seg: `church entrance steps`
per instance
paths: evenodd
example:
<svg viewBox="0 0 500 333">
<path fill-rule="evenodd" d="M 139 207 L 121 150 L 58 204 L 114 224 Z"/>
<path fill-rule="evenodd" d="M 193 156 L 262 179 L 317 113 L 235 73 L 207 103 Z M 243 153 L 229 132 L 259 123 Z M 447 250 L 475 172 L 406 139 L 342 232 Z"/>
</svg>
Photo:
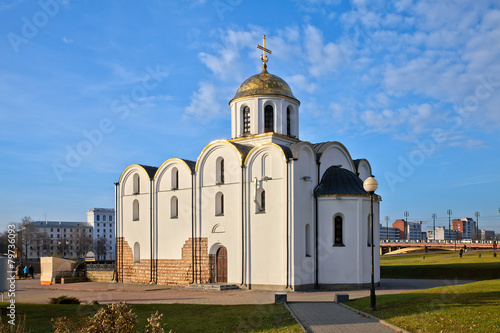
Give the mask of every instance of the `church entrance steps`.
<svg viewBox="0 0 500 333">
<path fill-rule="evenodd" d="M 233 284 L 215 283 L 210 283 L 208 284 L 193 284 L 187 287 L 188 289 L 203 290 L 216 290 L 220 291 L 227 290 L 231 290 L 240 289 L 238 285 Z"/>
</svg>

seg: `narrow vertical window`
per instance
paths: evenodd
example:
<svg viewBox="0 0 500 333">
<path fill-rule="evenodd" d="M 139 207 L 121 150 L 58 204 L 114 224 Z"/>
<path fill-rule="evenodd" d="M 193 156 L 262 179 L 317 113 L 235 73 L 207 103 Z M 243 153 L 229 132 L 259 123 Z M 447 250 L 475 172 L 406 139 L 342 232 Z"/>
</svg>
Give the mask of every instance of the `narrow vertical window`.
<svg viewBox="0 0 500 333">
<path fill-rule="evenodd" d="M 112 215 L 109 215 L 109 221 L 112 221 Z"/>
<path fill-rule="evenodd" d="M 224 195 L 220 192 L 219 191 L 216 195 L 215 202 L 215 214 L 216 216 L 220 216 L 224 215 Z"/>
<path fill-rule="evenodd" d="M 219 157 L 216 162 L 216 184 L 224 184 L 225 177 L 224 176 L 224 159 L 221 157 Z"/>
<path fill-rule="evenodd" d="M 265 122 L 264 127 L 264 131 L 265 133 L 270 132 L 274 132 L 274 116 L 273 107 L 270 105 L 266 105 L 264 111 L 265 114 L 264 117 Z"/>
<path fill-rule="evenodd" d="M 306 257 L 311 257 L 311 242 L 310 225 L 308 224 L 306 224 L 305 231 L 305 243 Z"/>
<path fill-rule="evenodd" d="M 96 221 L 100 221 L 100 215 L 96 215 Z"/>
<path fill-rule="evenodd" d="M 106 215 L 103 215 L 103 221 L 106 221 Z"/>
<path fill-rule="evenodd" d="M 175 196 L 174 195 L 171 199 L 171 218 L 178 218 L 178 198 Z"/>
<path fill-rule="evenodd" d="M 133 177 L 133 194 L 137 194 L 140 193 L 140 178 L 138 173 L 135 173 Z"/>
<path fill-rule="evenodd" d="M 243 134 L 246 135 L 250 135 L 250 108 L 247 106 L 245 106 L 243 110 Z"/>
<path fill-rule="evenodd" d="M 256 213 L 264 213 L 265 211 L 265 204 L 266 206 L 265 199 L 265 191 L 263 188 L 259 188 L 256 193 L 255 197 L 256 209 Z"/>
<path fill-rule="evenodd" d="M 343 220 L 341 216 L 336 216 L 334 219 L 334 245 L 339 246 L 343 246 Z"/>
<path fill-rule="evenodd" d="M 133 221 L 138 221 L 139 219 L 139 202 L 137 199 L 133 201 Z"/>
<path fill-rule="evenodd" d="M 291 108 L 289 107 L 287 107 L 287 135 L 290 136 L 291 136 Z"/>
<path fill-rule="evenodd" d="M 178 189 L 179 182 L 178 177 L 178 169 L 174 167 L 171 172 L 171 189 L 174 190 Z"/>
<path fill-rule="evenodd" d="M 133 254 L 134 262 L 140 262 L 140 245 L 137 241 L 134 245 L 134 252 Z"/>
</svg>

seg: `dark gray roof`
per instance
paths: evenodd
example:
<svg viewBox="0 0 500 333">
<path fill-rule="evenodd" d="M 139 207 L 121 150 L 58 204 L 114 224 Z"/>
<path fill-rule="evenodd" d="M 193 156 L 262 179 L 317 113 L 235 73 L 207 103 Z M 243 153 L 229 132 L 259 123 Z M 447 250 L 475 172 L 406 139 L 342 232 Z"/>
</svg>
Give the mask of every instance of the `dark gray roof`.
<svg viewBox="0 0 500 333">
<path fill-rule="evenodd" d="M 153 179 L 158 168 L 158 167 L 144 165 L 138 164 L 140 166 L 145 169 L 150 179 Z"/>
<path fill-rule="evenodd" d="M 187 164 L 193 174 L 194 170 L 195 172 L 196 161 L 187 160 L 185 159 L 180 159 L 183 161 Z"/>
<path fill-rule="evenodd" d="M 284 153 L 287 160 L 288 160 L 294 157 L 291 148 L 286 145 L 282 145 L 278 144 L 278 145 L 282 150 Z"/>
<path fill-rule="evenodd" d="M 324 173 L 320 183 L 316 188 L 314 192 L 315 196 L 342 195 L 370 195 L 364 189 L 362 180 L 352 172 L 339 166 L 331 166 Z"/>
<path fill-rule="evenodd" d="M 253 147 L 248 145 L 241 144 L 228 141 L 231 144 L 239 151 L 242 156 L 242 160 L 243 162 L 246 158 L 246 157 Z"/>
</svg>

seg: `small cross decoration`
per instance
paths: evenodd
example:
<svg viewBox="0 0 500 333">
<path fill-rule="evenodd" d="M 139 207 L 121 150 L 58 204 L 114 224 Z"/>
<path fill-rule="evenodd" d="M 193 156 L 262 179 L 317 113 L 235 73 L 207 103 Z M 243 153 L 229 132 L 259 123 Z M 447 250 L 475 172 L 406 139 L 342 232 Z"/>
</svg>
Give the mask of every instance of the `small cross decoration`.
<svg viewBox="0 0 500 333">
<path fill-rule="evenodd" d="M 261 55 L 261 59 L 263 63 L 263 70 L 265 71 L 267 67 L 266 63 L 268 62 L 268 56 L 267 58 L 266 52 L 270 54 L 272 54 L 272 51 L 266 48 L 266 37 L 264 34 L 263 39 L 263 46 L 257 45 L 257 48 L 262 50 L 263 51 L 263 55 Z"/>
</svg>

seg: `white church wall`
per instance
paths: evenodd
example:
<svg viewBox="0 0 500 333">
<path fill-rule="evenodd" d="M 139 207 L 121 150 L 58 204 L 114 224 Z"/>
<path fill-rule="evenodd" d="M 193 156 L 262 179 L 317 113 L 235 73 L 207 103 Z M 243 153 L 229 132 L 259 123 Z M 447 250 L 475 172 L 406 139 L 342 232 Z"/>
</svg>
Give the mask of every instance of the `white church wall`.
<svg viewBox="0 0 500 333">
<path fill-rule="evenodd" d="M 315 206 L 313 192 L 314 188 L 317 183 L 317 169 L 315 159 L 315 151 L 311 145 L 303 143 L 299 151 L 298 160 L 292 162 L 292 175 L 291 190 L 292 196 L 291 227 L 291 263 L 292 261 L 291 282 L 292 286 L 309 285 L 314 284 L 314 263 Z M 306 225 L 309 225 L 308 235 L 306 235 Z M 308 241 L 305 240 L 308 236 Z"/>
<path fill-rule="evenodd" d="M 227 250 L 227 263 L 228 283 L 241 282 L 241 238 L 240 234 L 241 224 L 241 162 L 239 153 L 236 148 L 226 141 L 211 143 L 200 155 L 197 165 L 197 183 L 203 185 L 196 189 L 196 205 L 198 233 L 202 237 L 207 237 L 209 250 L 215 255 L 218 248 L 223 245 Z M 222 157 L 224 161 L 224 183 L 217 185 L 217 162 Z M 217 211 L 217 203 L 218 193 L 223 194 L 223 214 Z"/>
<path fill-rule="evenodd" d="M 368 228 L 366 223 L 369 211 L 369 201 L 365 198 L 347 197 L 343 197 L 339 200 L 334 197 L 319 197 L 318 212 L 320 224 L 319 229 L 319 284 L 355 284 L 368 283 L 370 280 L 370 248 L 367 243 L 366 230 Z M 334 246 L 334 216 L 340 215 L 343 219 L 343 242 L 344 246 Z M 374 211 L 374 215 L 378 217 L 378 207 Z M 376 277 L 376 282 L 380 281 L 378 271 Z M 375 226 L 378 226 L 378 219 L 376 219 Z M 379 253 L 376 246 L 375 253 Z"/>
<path fill-rule="evenodd" d="M 150 259 L 150 182 L 148 174 L 139 166 L 130 166 L 124 173 L 120 181 L 122 191 L 121 195 L 122 219 L 122 232 L 124 238 L 133 251 L 136 241 L 140 246 L 140 259 Z M 140 186 L 139 190 L 139 194 L 132 194 L 134 185 L 133 182 L 137 179 L 134 175 L 139 175 Z M 138 201 L 139 213 L 134 220 L 134 201 Z"/>
<path fill-rule="evenodd" d="M 248 282 L 253 285 L 260 285 L 267 286 L 278 285 L 282 286 L 286 284 L 286 171 L 287 165 L 281 148 L 273 144 L 265 144 L 249 152 L 247 159 L 247 180 L 249 184 L 246 195 L 248 199 L 247 222 L 246 236 L 248 236 L 247 257 L 249 263 Z M 257 178 L 257 187 L 265 189 L 265 212 L 258 212 L 256 203 L 254 202 L 255 178 Z M 262 179 L 263 171 L 262 161 L 264 156 L 267 165 L 271 161 L 272 166 L 271 173 L 264 171 L 265 175 L 271 178 L 267 180 Z"/>
<path fill-rule="evenodd" d="M 342 165 L 342 168 L 349 170 L 355 173 L 355 168 L 350 155 L 348 151 L 341 143 L 337 142 L 330 142 L 327 146 L 322 153 L 320 160 L 320 175 L 322 176 L 325 171 L 332 165 Z"/>
<path fill-rule="evenodd" d="M 158 258 L 165 259 L 182 259 L 182 248 L 184 244 L 191 236 L 192 206 L 191 177 L 191 171 L 187 165 L 182 161 L 178 159 L 169 159 L 158 170 L 156 174 L 155 184 L 156 198 L 155 207 L 156 221 L 158 236 Z M 175 178 L 175 170 L 177 170 L 178 180 L 178 189 L 172 189 Z M 172 206 L 173 202 L 172 197 L 177 198 L 177 208 Z"/>
<path fill-rule="evenodd" d="M 359 173 L 359 178 L 363 181 L 367 179 L 367 178 L 371 176 L 372 172 L 371 173 L 371 168 L 368 162 L 364 159 L 362 159 L 359 163 L 357 172 Z"/>
</svg>

